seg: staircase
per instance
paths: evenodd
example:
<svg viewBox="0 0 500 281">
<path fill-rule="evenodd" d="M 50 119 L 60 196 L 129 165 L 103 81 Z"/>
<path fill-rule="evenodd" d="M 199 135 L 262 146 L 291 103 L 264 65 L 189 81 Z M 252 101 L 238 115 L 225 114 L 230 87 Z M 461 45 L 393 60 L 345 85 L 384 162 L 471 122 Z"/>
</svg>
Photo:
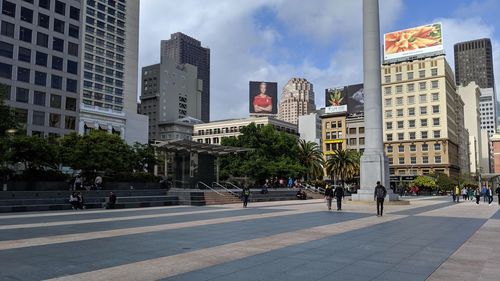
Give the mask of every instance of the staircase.
<svg viewBox="0 0 500 281">
<path fill-rule="evenodd" d="M 206 191 L 204 192 L 205 204 L 208 205 L 215 205 L 228 204 L 232 204 L 241 203 L 241 199 L 233 194 L 229 192 L 223 191 Z"/>
</svg>

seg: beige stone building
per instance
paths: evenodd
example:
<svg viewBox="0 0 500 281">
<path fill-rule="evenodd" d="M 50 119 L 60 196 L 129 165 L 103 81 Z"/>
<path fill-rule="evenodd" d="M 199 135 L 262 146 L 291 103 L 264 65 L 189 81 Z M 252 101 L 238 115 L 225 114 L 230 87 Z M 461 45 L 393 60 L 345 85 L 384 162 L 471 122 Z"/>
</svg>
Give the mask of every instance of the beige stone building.
<svg viewBox="0 0 500 281">
<path fill-rule="evenodd" d="M 270 116 L 263 116 L 261 117 L 253 117 L 238 119 L 233 119 L 214 121 L 207 123 L 195 124 L 193 130 L 193 135 L 192 140 L 203 143 L 220 145 L 221 140 L 226 137 L 236 137 L 241 134 L 240 130 L 245 126 L 255 123 L 257 127 L 262 127 L 266 125 L 272 125 L 276 130 L 285 132 L 294 135 L 298 137 L 298 130 L 297 125 L 280 120 Z"/>
<path fill-rule="evenodd" d="M 298 124 L 298 120 L 299 116 L 306 115 L 312 113 L 316 110 L 313 86 L 306 78 L 291 78 L 283 89 L 279 106 L 278 119 L 294 124 Z"/>
<path fill-rule="evenodd" d="M 463 119 L 463 103 L 456 91 L 456 86 L 453 72 L 443 56 L 403 62 L 382 66 L 382 81 L 384 140 L 386 152 L 391 166 L 391 175 L 404 175 L 427 174 L 435 172 L 443 172 L 455 178 L 461 171 L 461 167 L 469 166 L 467 159 L 459 155 L 468 150 L 464 135 L 465 131 Z"/>
</svg>

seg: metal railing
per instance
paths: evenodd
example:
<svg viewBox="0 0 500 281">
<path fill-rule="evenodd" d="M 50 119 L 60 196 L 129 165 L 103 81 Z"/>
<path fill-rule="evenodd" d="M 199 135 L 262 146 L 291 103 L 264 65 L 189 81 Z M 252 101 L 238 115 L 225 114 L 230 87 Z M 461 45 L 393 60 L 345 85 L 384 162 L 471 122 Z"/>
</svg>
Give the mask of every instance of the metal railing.
<svg viewBox="0 0 500 281">
<path fill-rule="evenodd" d="M 237 190 L 238 191 L 242 191 L 242 189 L 234 184 L 228 181 L 226 181 L 225 184 L 230 186 Z"/>
<path fill-rule="evenodd" d="M 324 195 L 325 189 L 321 187 L 316 187 L 305 183 L 301 183 L 303 184 L 300 184 L 300 188 L 301 187 L 312 192 L 317 193 L 323 193 Z"/>
<path fill-rule="evenodd" d="M 217 182 L 213 182 L 212 185 L 212 187 L 217 186 L 228 192 L 233 195 L 237 197 L 239 197 L 239 195 L 231 190 L 230 190 L 224 186 Z"/>
<path fill-rule="evenodd" d="M 198 181 L 196 185 L 196 187 L 199 189 L 203 189 L 199 187 L 201 186 L 200 185 L 206 188 L 207 189 L 208 189 L 215 192 L 216 193 L 222 196 L 226 197 L 226 195 L 223 195 L 225 194 L 219 192 L 211 187 L 205 183 L 200 181 Z"/>
</svg>

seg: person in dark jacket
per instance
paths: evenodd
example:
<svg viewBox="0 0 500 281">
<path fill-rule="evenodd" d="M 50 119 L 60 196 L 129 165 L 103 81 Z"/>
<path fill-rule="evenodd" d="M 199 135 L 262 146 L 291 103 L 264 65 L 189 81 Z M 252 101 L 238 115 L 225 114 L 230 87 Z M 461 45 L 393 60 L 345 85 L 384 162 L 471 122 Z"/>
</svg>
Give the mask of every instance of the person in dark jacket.
<svg viewBox="0 0 500 281">
<path fill-rule="evenodd" d="M 498 203 L 500 206 L 500 186 L 498 186 L 495 191 L 497 195 L 498 199 Z"/>
<path fill-rule="evenodd" d="M 337 211 L 341 211 L 342 207 L 342 200 L 344 196 L 344 188 L 341 186 L 337 186 L 334 192 L 334 196 L 336 197 L 337 205 Z"/>
<path fill-rule="evenodd" d="M 109 195 L 108 203 L 106 207 L 108 208 L 106 209 L 114 209 L 115 207 L 115 206 L 117 199 L 116 195 L 112 192 L 110 192 Z"/>
<path fill-rule="evenodd" d="M 242 191 L 241 198 L 242 196 L 243 202 L 243 207 L 246 208 L 248 204 L 249 197 L 251 193 L 249 187 L 247 186 L 245 186 Z"/>
<path fill-rule="evenodd" d="M 334 196 L 332 187 L 330 185 L 326 185 L 325 190 L 325 199 L 327 203 L 328 210 L 331 211 L 331 208 L 333 196 Z"/>
<path fill-rule="evenodd" d="M 77 209 L 81 209 L 81 210 L 85 209 L 85 200 L 83 194 L 80 192 L 78 192 L 77 195 Z"/>
<path fill-rule="evenodd" d="M 377 184 L 374 191 L 374 200 L 376 200 L 377 204 L 377 216 L 383 216 L 383 208 L 384 200 L 387 194 L 387 192 L 386 188 L 382 185 L 381 186 L 380 181 L 377 181 Z"/>
</svg>

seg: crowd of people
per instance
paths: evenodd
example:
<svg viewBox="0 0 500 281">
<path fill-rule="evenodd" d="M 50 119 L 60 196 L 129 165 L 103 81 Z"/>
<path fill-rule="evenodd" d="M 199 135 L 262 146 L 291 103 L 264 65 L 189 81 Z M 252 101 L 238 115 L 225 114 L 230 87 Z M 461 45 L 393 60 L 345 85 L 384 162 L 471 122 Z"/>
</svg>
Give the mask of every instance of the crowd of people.
<svg viewBox="0 0 500 281">
<path fill-rule="evenodd" d="M 86 179 L 80 174 L 76 174 L 69 182 L 69 190 L 71 191 L 84 190 L 90 190 L 93 188 L 96 190 L 101 190 L 103 187 L 103 180 L 102 176 L 98 175 L 95 177 L 93 182 L 91 183 L 87 183 L 87 185 L 85 185 Z"/>
<path fill-rule="evenodd" d="M 482 197 L 483 197 L 483 201 L 491 206 L 494 200 L 494 194 L 496 193 L 498 197 L 498 203 L 500 206 L 500 186 L 496 188 L 494 193 L 492 186 L 483 186 L 482 188 L 476 187 L 477 188 L 469 187 L 463 187 L 460 190 L 459 186 L 455 186 L 455 187 L 452 193 L 453 202 L 459 203 L 461 197 L 463 201 L 471 201 L 475 200 L 479 206 Z"/>
</svg>

